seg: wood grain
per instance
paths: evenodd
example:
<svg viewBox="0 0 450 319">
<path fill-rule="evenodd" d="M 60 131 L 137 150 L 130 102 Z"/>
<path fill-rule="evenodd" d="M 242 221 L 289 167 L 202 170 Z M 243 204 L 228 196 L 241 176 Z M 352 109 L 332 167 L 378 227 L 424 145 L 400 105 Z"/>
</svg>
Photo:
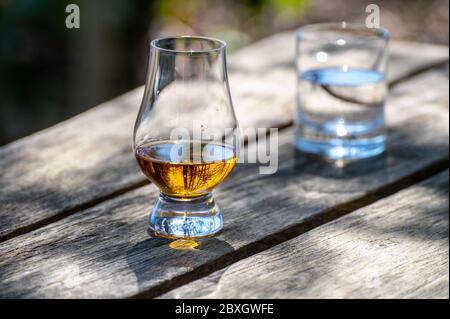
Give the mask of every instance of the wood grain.
<svg viewBox="0 0 450 319">
<path fill-rule="evenodd" d="M 258 175 L 255 165 L 240 165 L 214 194 L 225 215 L 225 230 L 218 237 L 202 241 L 200 249 L 189 251 L 170 250 L 165 240 L 149 238 L 145 231 L 148 212 L 157 194 L 156 187 L 149 185 L 127 193 L 54 223 L 0 244 L 0 296 L 5 297 L 154 297 L 288 239 L 364 205 L 404 186 L 416 182 L 415 178 L 422 177 L 448 166 L 448 76 L 446 72 L 431 71 L 393 88 L 387 111 L 390 126 L 388 151 L 386 155 L 337 168 L 294 152 L 292 130 L 280 132 L 280 164 L 278 174 L 267 176 Z"/>
<path fill-rule="evenodd" d="M 449 251 L 448 224 L 449 204 L 448 200 L 449 182 L 449 173 L 445 171 L 429 179 L 356 211 L 340 219 L 317 228 L 300 236 L 230 266 L 201 279 L 167 293 L 161 298 L 360 298 L 449 298 Z"/>
<path fill-rule="evenodd" d="M 148 183 L 137 167 L 131 149 L 132 129 L 142 95 L 141 87 L 122 96 L 103 104 L 65 122 L 0 148 L 0 242 L 56 221 L 82 210 Z M 295 76 L 293 66 L 294 40 L 293 33 L 282 33 L 268 38 L 238 51 L 230 60 L 230 82 L 236 111 L 241 127 L 284 127 L 292 122 L 292 110 L 294 102 Z M 390 80 L 396 82 L 403 78 L 448 60 L 448 47 L 393 42 L 392 47 L 392 58 Z"/>
</svg>

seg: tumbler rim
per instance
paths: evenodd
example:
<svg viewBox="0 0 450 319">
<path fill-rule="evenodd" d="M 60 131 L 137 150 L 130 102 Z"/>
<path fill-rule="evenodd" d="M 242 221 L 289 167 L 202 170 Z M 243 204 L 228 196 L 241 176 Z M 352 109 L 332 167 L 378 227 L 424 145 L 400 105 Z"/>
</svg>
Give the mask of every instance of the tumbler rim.
<svg viewBox="0 0 450 319">
<path fill-rule="evenodd" d="M 183 36 L 164 37 L 153 39 L 150 43 L 151 47 L 157 50 L 170 54 L 175 54 L 173 55 L 180 54 L 188 55 L 209 54 L 219 52 L 225 49 L 227 45 L 225 41 L 216 38 L 210 37 L 201 36 L 181 35 Z M 160 42 L 174 40 L 185 40 L 203 41 L 213 43 L 214 47 L 206 49 L 198 50 L 176 50 L 165 47 L 157 44 Z"/>
<path fill-rule="evenodd" d="M 365 32 L 368 34 L 357 36 L 358 40 L 365 41 L 380 40 L 389 41 L 390 37 L 390 32 L 385 28 L 380 27 L 378 28 L 367 28 L 364 24 L 356 23 L 350 23 L 343 21 L 345 22 L 333 22 L 315 23 L 302 26 L 296 29 L 296 37 L 298 40 L 321 41 L 325 40 L 307 33 L 312 32 L 317 32 L 330 31 L 335 30 L 335 31 L 344 33 L 346 32 L 350 35 L 357 32 Z"/>
</svg>

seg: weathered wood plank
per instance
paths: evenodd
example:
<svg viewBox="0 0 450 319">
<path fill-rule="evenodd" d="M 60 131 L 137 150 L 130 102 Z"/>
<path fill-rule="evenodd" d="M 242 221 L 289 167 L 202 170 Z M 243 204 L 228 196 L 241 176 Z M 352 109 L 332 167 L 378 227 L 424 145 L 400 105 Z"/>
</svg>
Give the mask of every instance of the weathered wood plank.
<svg viewBox="0 0 450 319">
<path fill-rule="evenodd" d="M 138 169 L 132 154 L 131 147 L 132 128 L 142 96 L 142 87 L 57 125 L 0 148 L 0 242 L 63 218 L 83 209 L 145 184 L 146 180 Z M 294 41 L 293 32 L 276 35 L 252 45 L 238 52 L 230 60 L 230 82 L 238 118 L 242 127 L 282 127 L 291 123 L 295 80 L 293 65 Z M 391 81 L 395 81 L 417 71 L 448 60 L 448 49 L 440 46 L 394 43 L 392 45 Z"/>
<path fill-rule="evenodd" d="M 157 194 L 157 189 L 152 185 L 145 186 L 49 225 L 0 244 L 0 296 L 5 297 L 104 297 L 155 296 L 282 241 L 352 210 L 380 197 L 384 193 L 392 192 L 399 183 L 408 184 L 409 177 L 420 172 L 425 175 L 441 167 L 448 155 L 448 77 L 444 72 L 432 71 L 396 87 L 392 92 L 387 113 L 390 122 L 389 149 L 387 155 L 352 164 L 340 169 L 319 161 L 308 159 L 293 150 L 291 129 L 280 132 L 280 166 L 277 174 L 269 176 L 258 175 L 255 166 L 241 165 L 215 193 L 216 199 L 221 206 L 225 216 L 225 231 L 216 238 L 205 240 L 199 249 L 194 251 L 178 251 L 169 249 L 165 240 L 148 238 L 146 231 L 148 211 Z"/>
<path fill-rule="evenodd" d="M 448 200 L 449 182 L 449 173 L 445 171 L 429 179 L 356 211 L 340 219 L 317 228 L 298 237 L 236 263 L 224 269 L 165 294 L 161 298 L 362 298 L 449 298 L 449 251 L 448 224 L 449 204 Z"/>
</svg>

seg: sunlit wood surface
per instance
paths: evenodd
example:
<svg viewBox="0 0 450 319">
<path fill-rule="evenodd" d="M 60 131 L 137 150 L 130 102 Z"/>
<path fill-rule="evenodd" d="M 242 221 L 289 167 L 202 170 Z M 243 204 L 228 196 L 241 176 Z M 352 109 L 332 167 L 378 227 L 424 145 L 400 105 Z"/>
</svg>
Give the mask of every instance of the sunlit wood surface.
<svg viewBox="0 0 450 319">
<path fill-rule="evenodd" d="M 0 297 L 68 297 L 189 297 L 231 298 L 236 297 L 342 298 L 402 297 L 448 298 L 448 164 L 449 138 L 448 47 L 394 41 L 391 45 L 390 76 L 390 97 L 388 103 L 389 146 L 386 155 L 340 167 L 307 158 L 294 150 L 292 123 L 295 90 L 294 35 L 282 32 L 238 51 L 229 58 L 230 82 L 235 108 L 241 127 L 279 127 L 279 169 L 276 175 L 259 175 L 256 165 L 240 165 L 214 193 L 225 217 L 225 229 L 218 237 L 203 240 L 194 250 L 175 250 L 170 248 L 167 240 L 150 238 L 146 231 L 148 213 L 159 191 L 139 171 L 131 150 L 132 130 L 142 94 L 142 87 L 98 106 L 74 118 L 0 148 Z"/>
</svg>

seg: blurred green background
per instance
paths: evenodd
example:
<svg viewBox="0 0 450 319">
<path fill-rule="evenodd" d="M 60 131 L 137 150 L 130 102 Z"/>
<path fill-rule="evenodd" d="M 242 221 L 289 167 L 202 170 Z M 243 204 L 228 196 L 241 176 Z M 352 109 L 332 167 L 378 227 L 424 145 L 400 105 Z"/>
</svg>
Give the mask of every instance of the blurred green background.
<svg viewBox="0 0 450 319">
<path fill-rule="evenodd" d="M 217 37 L 229 42 L 229 53 L 240 47 L 281 30 L 291 30 L 303 24 L 328 21 L 351 21 L 364 23 L 366 16 L 365 8 L 370 3 L 378 4 L 381 10 L 381 25 L 389 29 L 394 38 L 444 44 L 448 44 L 449 2 L 445 0 L 387 0 L 383 1 L 345 0 L 173 0 L 86 0 L 74 1 L 52 0 L 0 0 L 0 146 L 36 131 L 52 125 L 143 84 L 146 70 L 149 40 L 161 36 L 191 34 Z M 69 3 L 78 4 L 81 14 L 81 29 L 67 29 L 65 25 L 66 14 L 65 9 Z"/>
</svg>

